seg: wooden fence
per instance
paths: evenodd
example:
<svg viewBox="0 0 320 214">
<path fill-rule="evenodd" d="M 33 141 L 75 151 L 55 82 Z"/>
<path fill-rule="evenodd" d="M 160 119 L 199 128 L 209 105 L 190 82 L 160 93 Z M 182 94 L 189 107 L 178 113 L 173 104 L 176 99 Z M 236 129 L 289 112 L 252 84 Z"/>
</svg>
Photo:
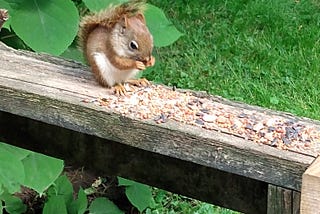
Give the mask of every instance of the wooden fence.
<svg viewBox="0 0 320 214">
<path fill-rule="evenodd" d="M 87 67 L 77 63 L 48 55 L 14 50 L 0 43 L 0 140 L 15 145 L 64 159 L 75 166 L 83 166 L 98 174 L 119 175 L 174 192 L 246 213 L 298 213 L 309 214 L 320 213 L 320 162 L 316 143 L 308 150 L 284 150 L 252 141 L 237 135 L 218 130 L 211 130 L 169 119 L 163 123 L 156 123 L 153 118 L 143 119 L 117 112 L 97 104 L 100 97 L 111 92 L 96 83 Z M 251 112 L 262 115 L 279 117 L 298 122 L 319 131 L 320 123 L 306 118 L 298 118 L 286 113 L 277 112 L 257 107 L 229 101 L 221 98 L 189 91 L 193 96 L 227 106 L 237 111 Z"/>
</svg>

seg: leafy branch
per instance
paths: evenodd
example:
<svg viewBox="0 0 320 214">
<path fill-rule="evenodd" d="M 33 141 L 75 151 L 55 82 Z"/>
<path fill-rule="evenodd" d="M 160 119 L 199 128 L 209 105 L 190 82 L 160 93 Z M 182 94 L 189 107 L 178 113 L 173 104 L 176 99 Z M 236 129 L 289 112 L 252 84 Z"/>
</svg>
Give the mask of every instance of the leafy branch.
<svg viewBox="0 0 320 214">
<path fill-rule="evenodd" d="M 21 186 L 27 187 L 37 192 L 39 196 L 46 198 L 43 209 L 43 214 L 82 214 L 88 211 L 97 214 L 102 213 L 123 214 L 123 211 L 118 208 L 112 201 L 105 197 L 97 197 L 89 205 L 87 196 L 96 193 L 97 189 L 102 183 L 102 181 L 97 181 L 90 187 L 86 189 L 80 188 L 76 198 L 74 198 L 74 189 L 69 179 L 65 175 L 61 175 L 64 165 L 62 160 L 57 159 L 2 143 L 0 143 L 0 214 L 4 209 L 11 214 L 17 214 L 24 213 L 27 209 L 19 197 L 14 194 L 20 192 Z M 118 177 L 119 186 L 125 187 L 125 193 L 132 205 L 136 207 L 141 212 L 149 207 L 152 208 L 154 200 L 149 186 Z"/>
<path fill-rule="evenodd" d="M 110 3 L 115 4 L 125 2 L 122 0 L 84 0 L 80 3 L 81 7 L 77 7 L 73 1 L 69 0 L 58 0 L 50 1 L 36 0 L 32 1 L 26 0 L 0 0 L 0 4 L 3 8 L 8 10 L 10 17 L 3 27 L 12 34 L 16 34 L 29 48 L 37 52 L 46 52 L 55 55 L 63 55 L 65 56 L 76 55 L 79 61 L 81 56 L 73 43 L 76 39 L 80 17 L 79 14 L 83 9 L 91 11 L 97 11 L 106 8 Z M 154 37 L 154 43 L 156 47 L 161 47 L 169 45 L 178 39 L 182 35 L 166 17 L 163 11 L 159 8 L 151 4 L 147 4 L 147 8 L 145 14 L 148 26 Z M 2 41 L 10 43 L 8 40 L 2 39 Z M 69 54 L 64 54 L 64 52 L 72 52 Z"/>
</svg>

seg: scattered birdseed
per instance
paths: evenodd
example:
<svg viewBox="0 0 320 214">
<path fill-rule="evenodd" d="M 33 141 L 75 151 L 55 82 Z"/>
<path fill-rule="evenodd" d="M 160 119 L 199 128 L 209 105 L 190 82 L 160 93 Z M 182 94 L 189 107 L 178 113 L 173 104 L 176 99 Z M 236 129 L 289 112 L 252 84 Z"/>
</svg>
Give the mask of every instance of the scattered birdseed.
<svg viewBox="0 0 320 214">
<path fill-rule="evenodd" d="M 195 121 L 195 123 L 201 126 L 203 126 L 205 124 L 203 120 L 197 118 Z"/>
<path fill-rule="evenodd" d="M 240 118 L 244 118 L 248 116 L 244 113 L 241 113 L 237 116 Z"/>
<path fill-rule="evenodd" d="M 202 120 L 205 122 L 212 123 L 216 121 L 217 117 L 214 115 L 205 114 L 202 116 Z"/>
<path fill-rule="evenodd" d="M 190 92 L 182 92 L 159 85 L 152 85 L 145 88 L 130 87 L 133 89 L 124 96 L 109 95 L 99 98 L 91 100 L 87 99 L 81 101 L 85 103 L 93 103 L 121 114 L 143 120 L 148 120 L 152 119 L 157 123 L 165 123 L 171 120 L 187 124 L 199 126 L 205 129 L 226 133 L 256 142 L 287 150 L 302 152 L 307 149 L 308 151 L 311 149 L 313 153 L 320 154 L 320 132 L 319 128 L 279 116 L 271 115 L 256 111 L 251 111 L 216 102 L 206 98 L 197 97 Z"/>
</svg>

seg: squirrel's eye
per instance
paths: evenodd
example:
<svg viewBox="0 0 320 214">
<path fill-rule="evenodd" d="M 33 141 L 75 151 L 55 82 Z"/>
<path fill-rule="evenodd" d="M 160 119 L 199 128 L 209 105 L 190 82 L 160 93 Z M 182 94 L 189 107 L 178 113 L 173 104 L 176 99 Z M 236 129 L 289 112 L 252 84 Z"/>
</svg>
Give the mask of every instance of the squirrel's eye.
<svg viewBox="0 0 320 214">
<path fill-rule="evenodd" d="M 133 50 L 137 50 L 138 49 L 138 45 L 136 41 L 131 41 L 130 44 L 130 48 Z"/>
</svg>

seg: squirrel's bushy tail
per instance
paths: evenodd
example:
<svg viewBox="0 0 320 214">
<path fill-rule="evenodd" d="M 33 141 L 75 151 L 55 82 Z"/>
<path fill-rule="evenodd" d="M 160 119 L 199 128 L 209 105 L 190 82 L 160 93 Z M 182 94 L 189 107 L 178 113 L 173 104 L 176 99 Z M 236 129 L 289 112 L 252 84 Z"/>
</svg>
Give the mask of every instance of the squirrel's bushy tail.
<svg viewBox="0 0 320 214">
<path fill-rule="evenodd" d="M 89 34 L 97 27 L 104 27 L 110 29 L 112 29 L 117 22 L 125 15 L 129 17 L 133 16 L 144 11 L 146 0 L 132 0 L 119 5 L 110 5 L 108 8 L 96 13 L 92 13 L 83 17 L 80 22 L 79 30 L 78 35 L 78 44 L 80 48 L 85 52 L 86 47 L 85 47 Z"/>
</svg>

